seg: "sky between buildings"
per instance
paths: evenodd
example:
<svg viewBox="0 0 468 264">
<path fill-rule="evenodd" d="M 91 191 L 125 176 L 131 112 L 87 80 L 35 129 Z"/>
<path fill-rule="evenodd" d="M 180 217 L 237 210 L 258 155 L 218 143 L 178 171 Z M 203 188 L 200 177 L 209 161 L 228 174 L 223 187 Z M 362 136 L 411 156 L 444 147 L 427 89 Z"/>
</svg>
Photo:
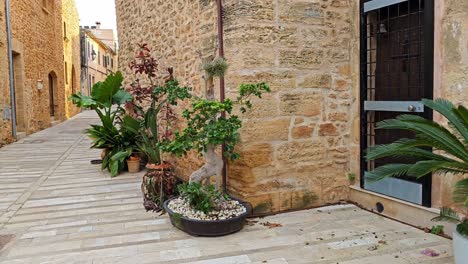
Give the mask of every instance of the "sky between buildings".
<svg viewBox="0 0 468 264">
<path fill-rule="evenodd" d="M 94 26 L 97 21 L 101 22 L 101 28 L 106 29 L 113 29 L 115 35 L 117 31 L 115 9 L 115 4 L 114 0 L 75 0 L 79 14 L 80 20 L 80 26 Z"/>
</svg>

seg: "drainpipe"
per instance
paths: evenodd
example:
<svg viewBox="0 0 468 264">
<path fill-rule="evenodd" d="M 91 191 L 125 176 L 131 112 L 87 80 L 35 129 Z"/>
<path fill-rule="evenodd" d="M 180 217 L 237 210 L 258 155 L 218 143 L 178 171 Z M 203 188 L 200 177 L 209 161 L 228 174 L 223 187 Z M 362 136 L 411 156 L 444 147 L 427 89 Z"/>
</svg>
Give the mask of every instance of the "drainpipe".
<svg viewBox="0 0 468 264">
<path fill-rule="evenodd" d="M 219 48 L 218 46 L 219 53 L 219 57 L 223 57 L 224 59 L 224 48 L 223 25 L 223 11 L 222 0 L 217 0 L 217 10 L 218 32 L 218 38 Z M 224 163 L 222 174 L 222 178 L 223 192 L 227 194 L 227 187 L 228 165 L 227 160 L 224 156 L 224 150 L 225 148 L 224 143 L 222 148 L 223 156 L 223 165 Z M 225 97 L 225 81 L 224 76 L 220 76 L 220 101 L 224 103 Z M 224 117 L 226 116 L 226 112 L 222 112 L 220 116 Z"/>
<path fill-rule="evenodd" d="M 17 134 L 16 117 L 16 110 L 15 93 L 14 72 L 13 63 L 12 40 L 11 26 L 10 7 L 10 0 L 6 0 L 6 5 L 5 9 L 7 36 L 7 49 L 8 53 L 9 71 L 10 90 L 11 110 L 12 132 L 12 136 L 16 139 Z"/>
</svg>

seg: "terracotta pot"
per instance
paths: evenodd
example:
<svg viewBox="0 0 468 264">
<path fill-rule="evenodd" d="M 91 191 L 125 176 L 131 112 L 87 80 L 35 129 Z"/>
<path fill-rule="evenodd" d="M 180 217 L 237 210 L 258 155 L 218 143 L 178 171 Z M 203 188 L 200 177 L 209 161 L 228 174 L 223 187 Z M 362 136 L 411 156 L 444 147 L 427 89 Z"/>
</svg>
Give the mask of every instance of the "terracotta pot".
<svg viewBox="0 0 468 264">
<path fill-rule="evenodd" d="M 127 160 L 128 172 L 133 173 L 141 172 L 140 171 L 140 159 L 136 157 L 132 157 L 128 159 Z"/>
<path fill-rule="evenodd" d="M 108 149 L 102 149 L 101 156 L 101 158 L 103 161 L 108 151 Z"/>
</svg>

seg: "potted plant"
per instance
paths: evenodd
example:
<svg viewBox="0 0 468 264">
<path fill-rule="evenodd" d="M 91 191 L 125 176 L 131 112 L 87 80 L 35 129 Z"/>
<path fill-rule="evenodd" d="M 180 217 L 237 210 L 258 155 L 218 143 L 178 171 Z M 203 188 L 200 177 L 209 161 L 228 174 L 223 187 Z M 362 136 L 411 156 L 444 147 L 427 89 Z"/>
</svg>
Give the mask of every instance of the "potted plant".
<svg viewBox="0 0 468 264">
<path fill-rule="evenodd" d="M 261 98 L 263 92 L 269 92 L 270 88 L 265 83 L 249 84 L 240 85 L 239 94 L 236 100 L 226 99 L 223 103 L 214 99 L 214 92 L 213 77 L 224 75 L 227 65 L 224 59 L 218 58 L 204 64 L 206 85 L 206 98 L 193 98 L 189 109 L 183 110 L 183 116 L 188 125 L 180 133 L 176 133 L 174 139 L 161 142 L 161 148 L 165 151 L 180 156 L 186 155 L 189 151 L 194 150 L 205 157 L 206 162 L 202 167 L 192 173 L 189 178 L 189 183 L 184 184 L 179 187 L 180 196 L 166 201 L 164 205 L 165 210 L 169 213 L 172 224 L 178 228 L 192 235 L 205 236 L 219 236 L 239 231 L 243 226 L 245 219 L 250 212 L 250 208 L 247 204 L 223 194 L 210 183 L 211 176 L 220 176 L 223 168 L 223 158 L 217 151 L 219 147 L 223 146 L 222 155 L 226 158 L 234 160 L 240 157 L 234 150 L 240 138 L 239 133 L 242 123 L 238 116 L 233 113 L 235 106 L 239 106 L 240 111 L 244 112 L 253 105 L 249 99 L 252 95 Z"/>
<path fill-rule="evenodd" d="M 456 107 L 450 102 L 443 99 L 429 100 L 423 99 L 424 105 L 445 117 L 450 124 L 447 128 L 435 122 L 416 115 L 402 115 L 394 119 L 386 120 L 377 124 L 378 129 L 399 129 L 412 131 L 415 135 L 415 139 L 401 139 L 393 143 L 372 147 L 367 150 L 367 160 L 373 160 L 386 157 L 400 157 L 404 156 L 419 159 L 411 164 L 390 164 L 379 167 L 365 175 L 366 179 L 370 181 L 377 181 L 389 177 L 398 177 L 404 175 L 417 178 L 431 175 L 431 173 L 440 174 L 448 173 L 465 176 L 468 174 L 468 110 L 463 106 Z M 455 260 L 457 264 L 468 263 L 468 221 L 466 217 L 468 210 L 468 179 L 466 178 L 457 183 L 454 189 L 454 201 L 463 208 L 465 216 L 460 218 L 453 209 L 442 208 L 440 216 L 433 220 L 445 220 L 459 223 L 453 235 L 454 251 Z"/>
<path fill-rule="evenodd" d="M 442 208 L 440 212 L 440 216 L 433 219 L 435 221 L 446 221 L 451 222 L 457 224 L 456 229 L 453 233 L 453 248 L 455 260 L 455 264 L 468 263 L 468 220 L 467 216 L 468 208 L 468 178 L 458 181 L 454 187 L 453 196 L 455 203 L 463 206 L 465 210 L 465 217 L 460 217 L 456 211 L 450 208 Z"/>
<path fill-rule="evenodd" d="M 140 172 L 140 165 L 141 159 L 138 155 L 134 154 L 133 154 L 125 161 L 127 162 L 128 172 L 131 173 L 136 173 Z"/>
<path fill-rule="evenodd" d="M 147 159 L 146 167 L 148 170 L 143 177 L 141 189 L 144 197 L 144 205 L 146 209 L 158 212 L 162 211 L 164 201 L 169 198 L 177 194 L 177 186 L 180 182 L 173 171 L 169 163 L 163 161 L 159 143 L 162 140 L 168 140 L 173 136 L 172 129 L 173 122 L 176 120 L 175 112 L 173 108 L 180 102 L 191 97 L 190 88 L 181 86 L 173 74 L 172 68 L 167 69 L 167 75 L 163 78 L 157 79 L 157 69 L 158 65 L 156 60 L 152 57 L 151 52 L 147 44 L 139 44 L 139 48 L 135 58 L 130 64 L 130 68 L 133 72 L 136 81 L 130 84 L 127 90 L 132 94 L 134 99 L 126 105 L 128 113 L 141 122 L 138 145 L 138 149 L 144 154 Z"/>
<path fill-rule="evenodd" d="M 71 95 L 70 100 L 79 107 L 95 110 L 101 120 L 101 124 L 92 125 L 86 132 L 93 141 L 91 148 L 103 149 L 102 155 L 103 159 L 102 164 L 102 169 L 108 169 L 113 177 L 119 174 L 126 166 L 126 159 L 134 152 L 138 138 L 138 133 L 140 126 L 140 122 L 130 116 L 126 115 L 123 105 L 133 100 L 132 95 L 125 91 L 122 87 L 123 78 L 121 72 L 108 75 L 105 81 L 96 83 L 93 87 L 92 92 L 90 96 L 85 96 L 80 93 Z"/>
</svg>

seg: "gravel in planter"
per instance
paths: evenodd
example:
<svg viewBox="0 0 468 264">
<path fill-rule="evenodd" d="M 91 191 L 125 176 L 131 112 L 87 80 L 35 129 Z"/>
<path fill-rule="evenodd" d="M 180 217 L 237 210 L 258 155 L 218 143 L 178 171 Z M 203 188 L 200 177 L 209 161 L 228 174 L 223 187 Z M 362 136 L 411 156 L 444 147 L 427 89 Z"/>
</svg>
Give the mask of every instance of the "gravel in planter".
<svg viewBox="0 0 468 264">
<path fill-rule="evenodd" d="M 243 214 L 246 212 L 246 208 L 236 200 L 231 200 L 223 202 L 222 209 L 216 210 L 211 211 L 209 214 L 205 214 L 204 212 L 196 210 L 192 208 L 187 200 L 183 198 L 179 197 L 169 202 L 168 207 L 175 213 L 180 214 L 186 217 L 191 219 L 202 220 L 220 220 L 229 219 Z"/>
</svg>

